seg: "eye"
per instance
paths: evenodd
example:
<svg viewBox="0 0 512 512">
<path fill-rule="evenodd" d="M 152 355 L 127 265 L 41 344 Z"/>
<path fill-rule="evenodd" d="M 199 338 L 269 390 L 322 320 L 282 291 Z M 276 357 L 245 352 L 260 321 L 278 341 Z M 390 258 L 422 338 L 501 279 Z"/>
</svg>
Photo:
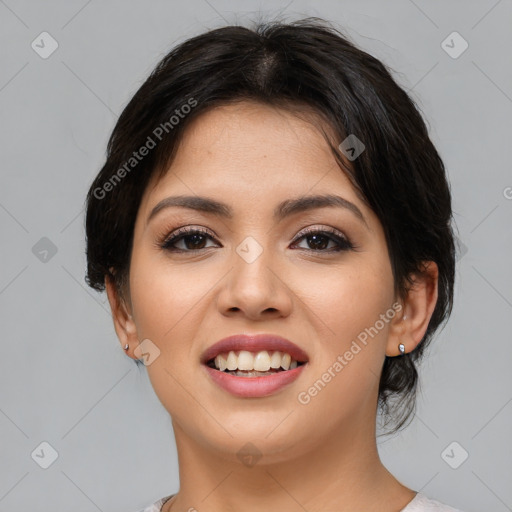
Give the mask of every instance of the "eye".
<svg viewBox="0 0 512 512">
<path fill-rule="evenodd" d="M 205 245 L 208 239 L 213 240 L 213 236 L 206 229 L 190 228 L 181 228 L 173 233 L 162 242 L 161 248 L 169 251 L 180 252 L 190 252 L 207 248 L 213 246 L 207 246 Z M 176 246 L 181 243 L 181 248 Z"/>
<path fill-rule="evenodd" d="M 295 245 L 303 239 L 309 247 L 299 247 L 297 248 L 315 252 L 339 252 L 356 248 L 348 239 L 336 230 L 331 228 L 325 229 L 312 228 L 301 232 L 291 244 Z M 162 249 L 173 252 L 192 252 L 198 250 L 206 249 L 215 245 L 206 245 L 208 240 L 215 241 L 213 235 L 207 230 L 203 228 L 193 228 L 185 227 L 177 230 L 167 237 L 159 244 Z"/>
<path fill-rule="evenodd" d="M 311 247 L 299 247 L 303 249 L 316 252 L 339 252 L 354 249 L 355 246 L 344 236 L 332 228 L 320 230 L 317 227 L 301 232 L 292 244 L 297 244 L 297 241 L 303 240 Z M 329 244 L 334 244 L 334 246 L 329 247 Z"/>
</svg>

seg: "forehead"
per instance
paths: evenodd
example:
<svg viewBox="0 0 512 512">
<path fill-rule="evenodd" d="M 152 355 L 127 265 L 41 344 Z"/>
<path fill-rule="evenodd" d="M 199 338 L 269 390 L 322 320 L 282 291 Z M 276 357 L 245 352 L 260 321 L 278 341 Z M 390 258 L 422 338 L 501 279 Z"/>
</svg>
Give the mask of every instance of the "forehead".
<svg viewBox="0 0 512 512">
<path fill-rule="evenodd" d="M 295 153 L 309 154 L 312 158 L 326 152 L 327 144 L 319 129 L 330 131 L 330 127 L 322 121 L 318 114 L 298 108 L 294 111 L 254 102 L 242 102 L 214 108 L 203 113 L 190 124 L 185 132 L 178 151 L 179 157 L 188 156 L 193 152 L 195 157 L 229 152 L 238 160 L 266 156 L 282 159 L 282 150 L 286 148 Z"/>
<path fill-rule="evenodd" d="M 327 189 L 337 185 L 352 189 L 352 185 L 341 169 L 328 144 L 326 136 L 330 138 L 333 144 L 337 144 L 332 128 L 313 112 L 298 108 L 296 112 L 254 102 L 243 102 L 214 108 L 202 113 L 187 126 L 172 163 L 163 177 L 154 177 L 148 188 L 152 195 L 159 194 L 159 190 L 177 187 L 184 193 L 194 192 L 198 187 L 202 190 L 222 192 L 231 189 L 237 189 L 240 193 L 255 194 L 284 187 L 289 193 L 303 194 L 313 187 L 323 186 Z"/>
</svg>

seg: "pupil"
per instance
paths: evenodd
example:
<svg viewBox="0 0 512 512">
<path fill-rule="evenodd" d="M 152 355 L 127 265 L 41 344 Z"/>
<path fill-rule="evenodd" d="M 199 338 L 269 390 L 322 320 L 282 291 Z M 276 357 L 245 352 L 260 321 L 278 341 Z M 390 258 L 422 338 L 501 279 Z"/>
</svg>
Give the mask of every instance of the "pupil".
<svg viewBox="0 0 512 512">
<path fill-rule="evenodd" d="M 185 244 L 189 250 L 191 248 L 190 245 L 192 245 L 193 250 L 194 249 L 203 248 L 203 247 L 205 240 L 203 235 L 199 234 L 192 234 L 194 235 L 189 235 L 185 240 Z M 192 244 L 187 243 L 191 241 L 192 239 Z"/>
<path fill-rule="evenodd" d="M 312 245 L 317 249 L 323 249 L 327 247 L 328 243 L 327 237 L 323 236 L 325 235 L 320 235 L 316 234 L 315 235 L 311 235 L 308 237 L 310 241 L 313 240 L 313 244 L 310 243 L 310 247 Z M 318 239 L 323 240 L 323 244 L 321 240 L 319 243 Z"/>
</svg>

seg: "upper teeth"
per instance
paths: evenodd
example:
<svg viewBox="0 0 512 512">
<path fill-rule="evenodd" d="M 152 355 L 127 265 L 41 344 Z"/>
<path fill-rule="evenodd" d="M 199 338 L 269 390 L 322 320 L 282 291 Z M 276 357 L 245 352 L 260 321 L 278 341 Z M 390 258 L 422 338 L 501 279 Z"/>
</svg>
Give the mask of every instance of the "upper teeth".
<svg viewBox="0 0 512 512">
<path fill-rule="evenodd" d="M 229 353 L 223 353 L 216 356 L 214 361 L 216 368 L 221 371 L 228 370 L 246 370 L 267 371 L 271 368 L 275 369 L 282 368 L 285 370 L 292 369 L 297 367 L 297 361 L 292 359 L 290 354 L 277 351 L 273 351 L 271 355 L 266 351 L 261 351 L 254 354 L 248 351 L 243 350 L 239 352 L 230 351 Z"/>
</svg>

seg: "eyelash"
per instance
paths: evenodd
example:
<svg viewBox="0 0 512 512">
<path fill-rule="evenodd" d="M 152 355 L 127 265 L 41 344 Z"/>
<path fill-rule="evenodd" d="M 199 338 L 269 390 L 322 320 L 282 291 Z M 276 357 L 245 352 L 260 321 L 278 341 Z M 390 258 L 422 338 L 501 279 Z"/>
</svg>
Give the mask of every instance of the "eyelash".
<svg viewBox="0 0 512 512">
<path fill-rule="evenodd" d="M 322 235 L 326 237 L 337 244 L 337 248 L 325 249 L 310 249 L 300 248 L 300 250 L 319 253 L 328 253 L 352 250 L 356 248 L 354 244 L 347 238 L 338 234 L 338 231 L 332 228 L 326 228 L 322 229 L 314 228 L 306 228 L 291 242 L 294 244 L 301 240 L 313 235 Z M 207 230 L 203 228 L 181 228 L 163 240 L 158 244 L 160 248 L 170 252 L 179 253 L 191 253 L 209 248 L 197 249 L 178 249 L 172 246 L 181 240 L 189 236 L 198 235 L 203 235 L 208 237 L 214 239 L 213 235 Z"/>
</svg>

